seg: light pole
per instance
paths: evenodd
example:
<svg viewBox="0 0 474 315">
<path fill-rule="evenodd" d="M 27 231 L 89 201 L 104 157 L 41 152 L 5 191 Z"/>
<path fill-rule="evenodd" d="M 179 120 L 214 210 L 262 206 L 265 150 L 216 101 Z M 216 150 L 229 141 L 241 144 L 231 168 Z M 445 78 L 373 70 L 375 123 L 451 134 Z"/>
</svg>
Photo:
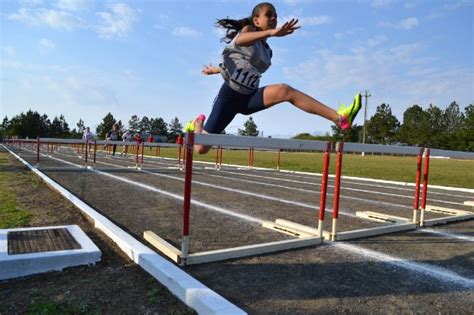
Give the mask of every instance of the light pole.
<svg viewBox="0 0 474 315">
<path fill-rule="evenodd" d="M 363 144 L 365 144 L 366 132 L 367 111 L 368 97 L 371 97 L 371 95 L 368 90 L 366 90 L 362 92 L 362 96 L 366 97 L 365 98 L 364 118 L 363 133 Z M 365 154 L 365 152 L 362 152 L 362 156 L 366 155 Z"/>
</svg>

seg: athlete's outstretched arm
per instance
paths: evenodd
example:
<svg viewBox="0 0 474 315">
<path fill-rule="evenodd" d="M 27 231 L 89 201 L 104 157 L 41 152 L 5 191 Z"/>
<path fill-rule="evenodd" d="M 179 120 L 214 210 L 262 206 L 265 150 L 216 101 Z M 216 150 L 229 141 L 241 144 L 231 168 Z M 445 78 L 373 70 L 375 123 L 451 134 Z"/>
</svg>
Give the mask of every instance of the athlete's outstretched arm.
<svg viewBox="0 0 474 315">
<path fill-rule="evenodd" d="M 298 19 L 293 19 L 283 24 L 280 28 L 278 28 L 261 31 L 256 31 L 255 27 L 249 25 L 244 27 L 241 31 L 236 40 L 237 45 L 242 46 L 249 46 L 261 40 L 265 39 L 269 37 L 281 37 L 286 36 L 292 34 L 295 30 L 300 28 L 300 26 L 296 26 Z"/>
<path fill-rule="evenodd" d="M 202 74 L 207 75 L 217 74 L 220 73 L 220 67 L 211 66 L 213 65 L 211 64 L 207 65 L 205 65 L 201 72 Z"/>
</svg>

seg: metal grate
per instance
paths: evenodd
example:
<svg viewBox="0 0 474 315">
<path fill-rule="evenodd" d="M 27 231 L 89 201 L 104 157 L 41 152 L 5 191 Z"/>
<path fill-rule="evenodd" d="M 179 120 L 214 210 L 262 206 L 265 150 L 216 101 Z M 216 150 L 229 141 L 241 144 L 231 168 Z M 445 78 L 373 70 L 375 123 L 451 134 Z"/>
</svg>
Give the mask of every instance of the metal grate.
<svg viewBox="0 0 474 315">
<path fill-rule="evenodd" d="M 10 255 L 31 253 L 51 251 L 56 251 L 76 249 L 81 249 L 80 244 L 72 237 L 67 228 L 58 228 L 54 229 L 31 230 L 8 232 L 8 254 Z"/>
</svg>

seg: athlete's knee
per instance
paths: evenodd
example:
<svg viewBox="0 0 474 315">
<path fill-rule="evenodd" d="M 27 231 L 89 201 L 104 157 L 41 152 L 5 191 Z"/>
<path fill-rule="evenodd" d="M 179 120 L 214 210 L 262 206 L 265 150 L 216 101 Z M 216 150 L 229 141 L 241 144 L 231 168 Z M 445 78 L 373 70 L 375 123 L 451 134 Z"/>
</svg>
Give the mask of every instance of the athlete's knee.
<svg viewBox="0 0 474 315">
<path fill-rule="evenodd" d="M 211 146 L 197 145 L 195 145 L 195 151 L 199 154 L 205 154 L 209 152 L 211 148 Z"/>
<path fill-rule="evenodd" d="M 277 94 L 277 98 L 281 99 L 283 101 L 290 101 L 292 97 L 292 93 L 294 89 L 289 85 L 287 84 L 278 84 L 276 92 Z"/>
</svg>

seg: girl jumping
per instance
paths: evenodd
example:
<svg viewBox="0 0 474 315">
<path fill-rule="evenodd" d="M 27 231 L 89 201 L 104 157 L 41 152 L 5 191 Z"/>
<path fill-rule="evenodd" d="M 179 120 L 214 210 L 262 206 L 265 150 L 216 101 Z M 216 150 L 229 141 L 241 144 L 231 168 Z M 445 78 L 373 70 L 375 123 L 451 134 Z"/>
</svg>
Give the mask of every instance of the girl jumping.
<svg viewBox="0 0 474 315">
<path fill-rule="evenodd" d="M 272 51 L 266 40 L 271 37 L 283 37 L 291 34 L 299 28 L 297 19 L 293 19 L 285 23 L 277 29 L 277 14 L 275 8 L 271 3 L 266 2 L 256 5 L 250 17 L 239 20 L 227 19 L 221 19 L 217 21 L 216 25 L 227 30 L 223 40 L 228 44 L 222 54 L 222 63 L 217 67 L 205 66 L 202 71 L 203 75 L 221 74 L 224 82 L 214 102 L 210 116 L 204 126 L 205 116 L 202 114 L 185 126 L 184 131 L 188 132 L 220 134 L 230 123 L 237 114 L 249 115 L 283 102 L 289 102 L 303 111 L 320 116 L 332 121 L 339 127 L 345 130 L 350 129 L 355 118 L 361 107 L 361 93 L 356 94 L 352 105 L 348 107 L 342 106 L 337 112 L 308 95 L 286 84 L 277 84 L 259 87 L 259 82 L 262 75 L 271 65 Z M 202 155 L 210 150 L 212 146 L 196 145 L 195 150 Z"/>
</svg>

